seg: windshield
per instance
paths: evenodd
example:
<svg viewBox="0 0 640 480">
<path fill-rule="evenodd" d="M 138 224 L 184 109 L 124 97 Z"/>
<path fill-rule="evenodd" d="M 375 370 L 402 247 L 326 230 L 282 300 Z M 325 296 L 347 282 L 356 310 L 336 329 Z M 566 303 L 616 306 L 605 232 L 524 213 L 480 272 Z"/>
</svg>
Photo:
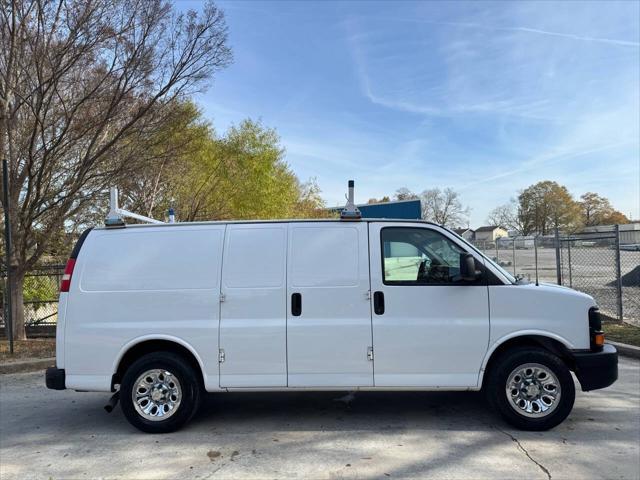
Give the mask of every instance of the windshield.
<svg viewBox="0 0 640 480">
<path fill-rule="evenodd" d="M 461 236 L 451 230 L 448 230 L 467 245 L 474 251 L 481 255 L 483 258 L 497 269 L 512 283 L 517 283 L 518 279 L 508 272 L 496 262 L 489 257 L 476 247 Z"/>
</svg>

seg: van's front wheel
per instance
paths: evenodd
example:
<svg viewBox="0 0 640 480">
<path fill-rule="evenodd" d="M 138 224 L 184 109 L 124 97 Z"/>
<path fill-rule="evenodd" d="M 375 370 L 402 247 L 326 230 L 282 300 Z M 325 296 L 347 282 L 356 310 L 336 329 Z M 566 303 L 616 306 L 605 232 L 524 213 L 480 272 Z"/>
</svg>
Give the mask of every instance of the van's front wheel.
<svg viewBox="0 0 640 480">
<path fill-rule="evenodd" d="M 492 369 L 488 373 L 488 380 L 485 386 L 485 392 L 490 403 L 511 425 L 524 430 L 547 430 L 561 423 L 571 412 L 575 398 L 575 387 L 570 371 L 561 359 L 547 351 L 539 348 L 519 348 L 505 353 L 493 363 Z"/>
<path fill-rule="evenodd" d="M 121 386 L 120 400 L 123 412 L 130 423 L 137 428 L 147 433 L 166 433 L 175 431 L 182 427 L 194 414 L 199 404 L 201 394 L 198 380 L 193 370 L 187 362 L 178 355 L 168 352 L 155 352 L 142 357 L 132 364 L 125 373 Z"/>
</svg>

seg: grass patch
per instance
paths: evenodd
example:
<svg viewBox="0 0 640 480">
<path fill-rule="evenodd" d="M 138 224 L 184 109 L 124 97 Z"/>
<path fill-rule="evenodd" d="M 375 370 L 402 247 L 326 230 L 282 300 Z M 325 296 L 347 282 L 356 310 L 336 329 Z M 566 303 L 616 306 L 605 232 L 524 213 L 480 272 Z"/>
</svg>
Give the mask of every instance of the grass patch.
<svg viewBox="0 0 640 480">
<path fill-rule="evenodd" d="M 7 362 L 16 361 L 33 358 L 46 358 L 55 357 L 55 339 L 29 339 L 25 341 L 14 341 L 14 353 L 12 356 L 9 352 L 9 342 L 4 338 L 0 343 L 0 362 Z"/>
<path fill-rule="evenodd" d="M 626 323 L 618 322 L 603 322 L 603 329 L 605 333 L 605 339 L 623 343 L 640 347 L 640 327 L 634 326 Z"/>
</svg>

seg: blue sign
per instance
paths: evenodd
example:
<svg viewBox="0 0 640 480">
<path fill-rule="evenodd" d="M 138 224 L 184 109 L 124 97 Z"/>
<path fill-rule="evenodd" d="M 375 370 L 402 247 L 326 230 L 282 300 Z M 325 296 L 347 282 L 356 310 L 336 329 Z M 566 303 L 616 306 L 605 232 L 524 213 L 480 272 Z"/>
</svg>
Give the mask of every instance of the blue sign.
<svg viewBox="0 0 640 480">
<path fill-rule="evenodd" d="M 379 218 L 390 219 L 406 219 L 417 220 L 421 219 L 421 203 L 419 199 L 414 200 L 409 200 L 386 202 L 383 203 L 356 205 L 362 214 L 362 218 L 373 219 Z M 341 212 L 343 207 L 337 207 L 329 209 L 338 213 Z"/>
</svg>

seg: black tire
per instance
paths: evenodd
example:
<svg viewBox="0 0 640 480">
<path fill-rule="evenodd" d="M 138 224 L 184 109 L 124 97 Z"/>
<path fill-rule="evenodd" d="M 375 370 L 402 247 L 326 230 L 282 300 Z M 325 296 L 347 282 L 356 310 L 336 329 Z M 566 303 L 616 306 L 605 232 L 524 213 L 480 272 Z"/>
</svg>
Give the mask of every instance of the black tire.
<svg viewBox="0 0 640 480">
<path fill-rule="evenodd" d="M 550 429 L 561 423 L 571 412 L 575 398 L 575 386 L 570 370 L 559 357 L 542 348 L 528 347 L 521 347 L 505 352 L 491 364 L 484 387 L 484 393 L 491 407 L 496 411 L 510 424 L 518 429 L 532 431 L 542 431 Z M 539 364 L 545 367 L 553 373 L 559 382 L 560 395 L 554 408 L 549 414 L 535 418 L 523 414 L 521 410 L 509 400 L 507 392 L 507 384 L 509 377 L 517 368 L 527 364 Z M 514 399 L 517 398 L 514 391 Z"/>
<path fill-rule="evenodd" d="M 140 358 L 131 365 L 125 373 L 121 384 L 120 395 L 121 408 L 128 421 L 135 427 L 144 432 L 151 433 L 168 433 L 178 430 L 188 422 L 195 414 L 200 404 L 202 393 L 201 383 L 197 374 L 187 361 L 175 353 L 162 351 L 148 354 Z M 136 383 L 140 376 L 150 370 L 164 370 L 170 372 L 179 383 L 181 392 L 180 401 L 174 412 L 167 418 L 162 420 L 149 420 L 136 410 L 136 406 L 131 394 L 137 387 Z"/>
</svg>

